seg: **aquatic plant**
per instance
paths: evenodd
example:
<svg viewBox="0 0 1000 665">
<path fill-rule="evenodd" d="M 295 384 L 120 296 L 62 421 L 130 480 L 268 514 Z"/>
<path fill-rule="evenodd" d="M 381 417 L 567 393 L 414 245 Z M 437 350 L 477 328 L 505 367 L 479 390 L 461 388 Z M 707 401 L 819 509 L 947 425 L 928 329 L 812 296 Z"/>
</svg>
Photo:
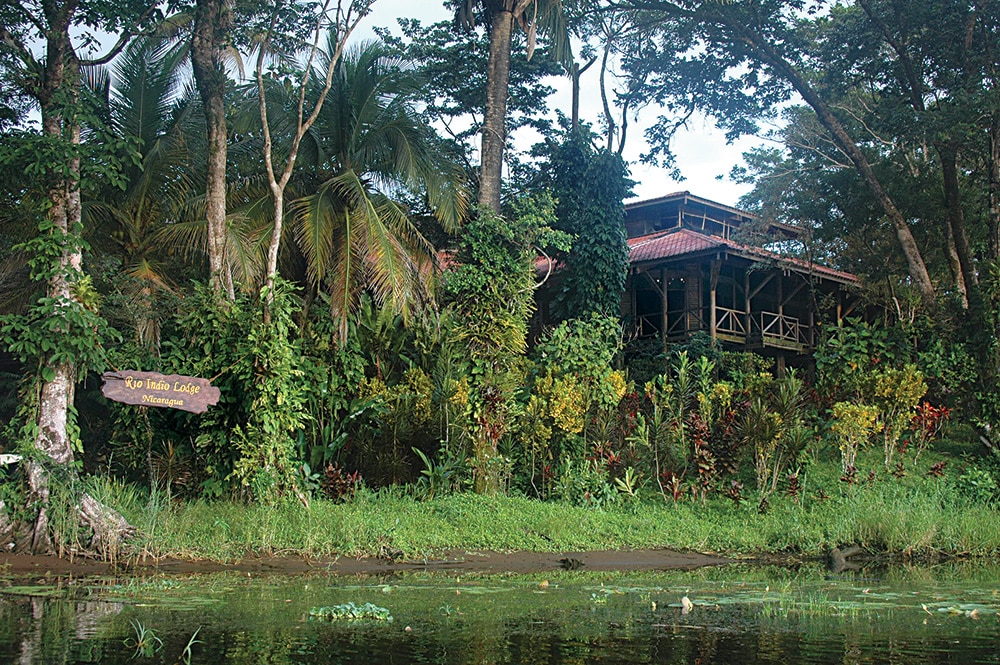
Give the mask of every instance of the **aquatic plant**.
<svg viewBox="0 0 1000 665">
<path fill-rule="evenodd" d="M 393 618 L 389 610 L 370 603 L 358 606 L 351 602 L 343 604 L 311 608 L 309 614 L 309 619 L 332 621 L 368 621 L 391 622 Z"/>
<path fill-rule="evenodd" d="M 138 620 L 131 620 L 130 623 L 134 632 L 134 636 L 127 639 L 123 642 L 126 647 L 130 648 L 134 648 L 133 658 L 144 657 L 151 657 L 162 648 L 163 644 L 162 640 L 158 637 L 152 629 L 145 626 Z"/>
</svg>

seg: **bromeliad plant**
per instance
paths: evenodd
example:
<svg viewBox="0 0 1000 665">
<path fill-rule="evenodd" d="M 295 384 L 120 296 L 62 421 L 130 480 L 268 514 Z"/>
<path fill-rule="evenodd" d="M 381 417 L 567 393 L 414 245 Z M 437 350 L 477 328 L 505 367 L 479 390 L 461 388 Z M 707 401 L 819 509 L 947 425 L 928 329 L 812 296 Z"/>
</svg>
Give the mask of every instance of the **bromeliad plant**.
<svg viewBox="0 0 1000 665">
<path fill-rule="evenodd" d="M 646 384 L 645 390 L 648 406 L 645 413 L 637 414 L 635 430 L 630 441 L 651 452 L 653 471 L 662 495 L 675 500 L 682 494 L 682 486 L 691 473 L 696 474 L 695 491 L 704 497 L 717 475 L 716 460 L 709 447 L 710 440 L 720 435 L 716 430 L 728 415 L 732 398 L 731 384 L 715 380 L 716 365 L 710 358 L 702 357 L 693 363 L 685 350 L 677 354 L 671 375 L 661 375 Z"/>
</svg>

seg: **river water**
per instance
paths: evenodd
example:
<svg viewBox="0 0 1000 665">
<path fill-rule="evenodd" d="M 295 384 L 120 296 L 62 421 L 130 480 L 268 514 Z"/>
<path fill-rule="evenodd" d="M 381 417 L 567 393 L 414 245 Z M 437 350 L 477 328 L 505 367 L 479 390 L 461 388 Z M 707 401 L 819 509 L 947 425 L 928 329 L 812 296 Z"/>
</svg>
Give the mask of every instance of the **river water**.
<svg viewBox="0 0 1000 665">
<path fill-rule="evenodd" d="M 620 573 L 564 571 L 527 575 L 457 575 L 418 572 L 385 576 L 340 576 L 321 572 L 292 576 L 221 573 L 183 576 L 165 575 L 126 579 L 16 578 L 0 576 L 0 663 L 192 663 L 349 664 L 388 663 L 577 665 L 587 663 L 741 664 L 858 663 L 1000 663 L 1000 566 L 962 563 L 919 567 L 899 566 L 855 571 L 833 577 L 820 564 L 788 568 L 730 565 L 686 571 Z"/>
</svg>

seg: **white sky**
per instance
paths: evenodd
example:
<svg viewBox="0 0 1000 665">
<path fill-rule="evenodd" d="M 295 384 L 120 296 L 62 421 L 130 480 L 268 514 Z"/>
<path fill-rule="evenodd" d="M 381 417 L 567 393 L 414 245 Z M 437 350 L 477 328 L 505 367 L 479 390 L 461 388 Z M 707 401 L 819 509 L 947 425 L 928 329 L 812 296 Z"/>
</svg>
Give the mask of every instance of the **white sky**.
<svg viewBox="0 0 1000 665">
<path fill-rule="evenodd" d="M 732 167 L 742 162 L 741 155 L 752 146 L 760 144 L 759 139 L 745 138 L 732 145 L 727 145 L 724 136 L 711 122 L 692 118 L 690 128 L 676 135 L 673 147 L 679 168 L 686 179 L 681 182 L 673 180 L 666 171 L 638 163 L 638 156 L 647 149 L 643 135 L 644 123 L 651 123 L 657 114 L 657 108 L 647 108 L 636 123 L 631 123 L 624 156 L 630 162 L 632 178 L 639 183 L 634 189 L 638 198 L 652 198 L 683 190 L 731 206 L 736 205 L 739 197 L 749 190 L 749 186 L 732 183 L 727 176 Z M 355 38 L 370 38 L 372 26 L 396 26 L 396 17 L 418 18 L 424 24 L 450 19 L 451 15 L 440 0 L 376 0 L 371 14 L 355 34 Z M 601 111 L 596 65 L 583 75 L 581 82 L 581 117 L 597 127 Z M 568 79 L 560 78 L 545 82 L 559 91 L 550 100 L 549 108 L 560 108 L 569 116 L 570 96 Z M 525 144 L 530 145 L 532 139 L 524 137 Z"/>
</svg>

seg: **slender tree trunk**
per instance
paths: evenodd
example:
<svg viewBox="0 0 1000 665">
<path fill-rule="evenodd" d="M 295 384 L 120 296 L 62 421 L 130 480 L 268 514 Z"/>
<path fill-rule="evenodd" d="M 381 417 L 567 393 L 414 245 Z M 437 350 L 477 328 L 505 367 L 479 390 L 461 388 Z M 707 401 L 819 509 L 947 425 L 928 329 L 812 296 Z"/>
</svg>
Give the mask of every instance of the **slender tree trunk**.
<svg viewBox="0 0 1000 665">
<path fill-rule="evenodd" d="M 954 240 L 956 252 L 959 260 L 964 283 L 970 296 L 974 297 L 977 290 L 979 282 L 974 260 L 968 238 L 965 219 L 960 197 L 960 188 L 957 165 L 958 157 L 957 147 L 952 143 L 936 145 L 941 160 L 945 199 L 949 225 Z"/>
<path fill-rule="evenodd" d="M 572 88 L 571 111 L 571 132 L 575 134 L 579 126 L 580 83 L 581 70 L 579 64 L 574 61 L 571 65 L 569 73 Z"/>
<path fill-rule="evenodd" d="M 226 75 L 221 56 L 230 30 L 231 18 L 227 0 L 197 0 L 191 48 L 193 73 L 205 113 L 208 145 L 206 193 L 207 246 L 209 262 L 209 279 L 211 287 L 218 293 L 225 293 L 231 301 L 235 297 L 233 282 L 227 259 L 226 194 L 227 128 L 224 102 Z"/>
<path fill-rule="evenodd" d="M 989 209 L 988 228 L 989 232 L 988 245 L 990 253 L 990 259 L 994 261 L 1000 259 L 1000 114 L 993 114 L 989 135 L 990 144 L 988 193 L 989 197 Z"/>
<path fill-rule="evenodd" d="M 487 94 L 482 133 L 481 165 L 478 204 L 499 213 L 501 208 L 502 171 L 506 141 L 506 129 L 505 124 L 509 83 L 514 13 L 506 9 L 495 13 L 491 27 L 490 46 L 487 80 Z"/>
<path fill-rule="evenodd" d="M 961 264 L 955 244 L 954 237 L 950 223 L 943 224 L 945 234 L 944 243 L 944 247 L 946 254 L 951 275 L 954 281 L 956 290 L 959 295 L 963 308 L 968 309 L 969 304 L 967 288 L 963 275 Z"/>
<path fill-rule="evenodd" d="M 277 8 L 273 14 L 268 37 L 259 52 L 255 71 L 259 97 L 259 110 L 264 141 L 263 150 L 265 169 L 274 201 L 274 221 L 271 239 L 267 251 L 265 271 L 265 286 L 269 305 L 273 296 L 273 289 L 278 269 L 278 256 L 283 229 L 284 193 L 293 173 L 301 141 L 319 117 L 333 83 L 333 78 L 349 37 L 368 11 L 363 1 L 358 8 L 352 0 L 345 5 L 339 1 L 333 10 L 335 14 L 332 20 L 328 14 L 330 0 L 326 0 L 319 14 L 308 56 L 301 78 L 298 84 L 297 123 L 282 173 L 278 178 L 272 155 L 273 140 L 268 117 L 268 106 L 264 76 L 264 66 L 266 51 L 270 49 L 270 32 L 274 30 L 279 16 Z M 325 25 L 328 30 L 331 25 L 337 34 L 334 50 L 330 55 L 326 67 L 324 85 L 310 113 L 305 112 L 307 84 L 312 72 L 312 67 L 319 53 L 319 43 Z M 269 306 L 264 313 L 265 323 L 269 323 L 271 314 Z"/>
</svg>

